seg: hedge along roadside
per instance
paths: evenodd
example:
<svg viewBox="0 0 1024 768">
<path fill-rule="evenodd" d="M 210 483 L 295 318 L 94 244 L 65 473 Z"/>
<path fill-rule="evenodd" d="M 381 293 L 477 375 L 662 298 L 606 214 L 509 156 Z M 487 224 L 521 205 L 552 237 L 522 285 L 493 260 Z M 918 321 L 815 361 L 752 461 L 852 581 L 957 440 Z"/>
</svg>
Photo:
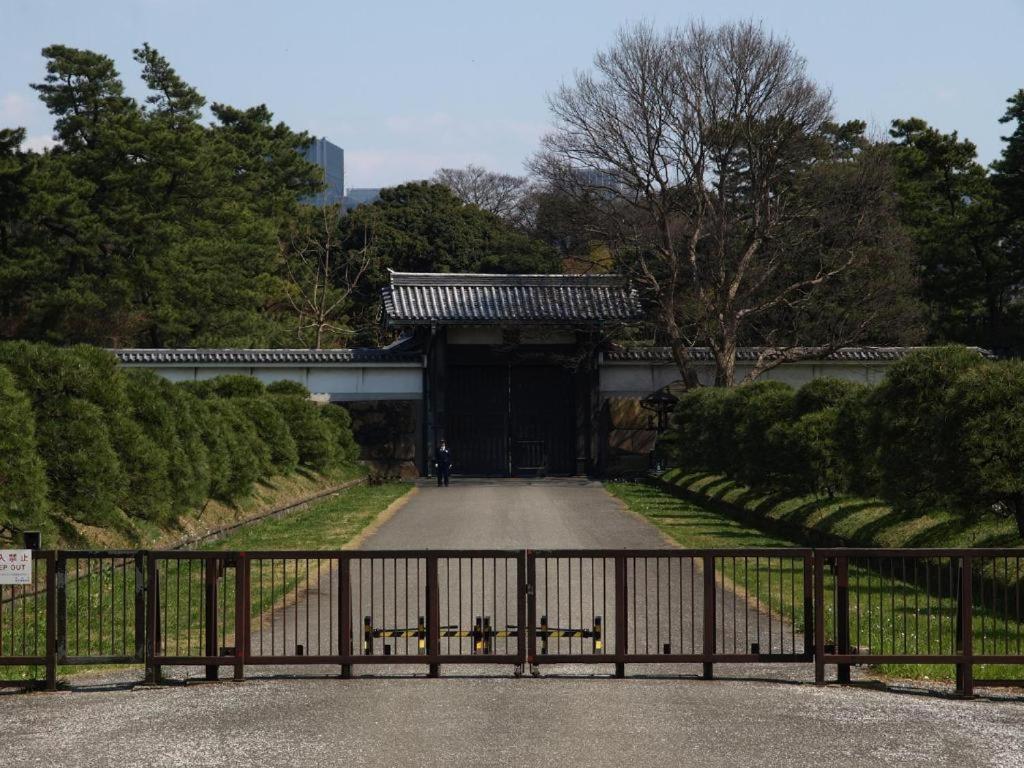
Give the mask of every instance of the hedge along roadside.
<svg viewBox="0 0 1024 768">
<path fill-rule="evenodd" d="M 680 467 L 687 472 L 702 471 L 727 475 L 756 490 L 833 497 L 842 493 L 882 499 L 900 512 L 923 513 L 940 508 L 971 521 L 993 513 L 1014 518 L 1019 533 L 1024 537 L 1024 362 L 992 361 L 967 348 L 952 346 L 921 350 L 896 363 L 877 387 L 826 379 L 813 381 L 797 391 L 780 382 L 761 382 L 730 389 L 703 388 L 684 393 L 676 409 L 673 432 L 666 437 Z"/>
<path fill-rule="evenodd" d="M 83 345 L 65 348 L 26 342 L 0 343 L 0 422 L 20 425 L 21 441 L 5 433 L 0 449 L 9 478 L 0 487 L 0 536 L 14 540 L 21 531 L 42 527 L 48 538 L 58 534 L 74 539 L 73 522 L 116 529 L 131 534 L 138 520 L 168 526 L 179 515 L 198 511 L 209 498 L 231 503 L 249 493 L 257 481 L 306 467 L 320 472 L 356 462 L 356 451 L 347 411 L 336 405 L 319 406 L 308 399 L 309 393 L 298 385 L 266 388 L 254 378 L 233 376 L 206 382 L 172 384 L 150 371 L 121 368 L 112 353 Z"/>
</svg>

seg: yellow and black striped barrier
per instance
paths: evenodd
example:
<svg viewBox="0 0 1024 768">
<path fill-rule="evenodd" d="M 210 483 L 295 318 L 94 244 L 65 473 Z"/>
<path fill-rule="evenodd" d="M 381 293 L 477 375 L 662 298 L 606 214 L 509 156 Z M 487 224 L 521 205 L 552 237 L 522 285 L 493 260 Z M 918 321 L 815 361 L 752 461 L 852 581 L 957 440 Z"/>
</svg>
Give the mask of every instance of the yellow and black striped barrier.
<svg viewBox="0 0 1024 768">
<path fill-rule="evenodd" d="M 494 639 L 519 638 L 521 630 L 515 625 L 508 625 L 506 629 L 496 629 L 492 627 L 490 617 L 476 617 L 473 629 L 462 629 L 454 625 L 440 627 L 439 638 L 473 638 L 473 653 L 493 654 Z M 566 638 L 593 639 L 593 653 L 603 653 L 603 617 L 595 616 L 593 628 L 566 628 L 549 626 L 547 616 L 542 616 L 535 634 L 541 641 L 540 653 L 544 655 L 549 652 L 548 640 Z M 373 639 L 418 638 L 418 652 L 423 655 L 426 651 L 426 628 L 424 618 L 420 616 L 417 627 L 385 628 L 373 628 L 371 616 L 365 616 L 363 624 L 363 649 L 365 655 L 373 655 Z M 389 655 L 390 648 L 385 645 L 385 655 Z"/>
</svg>

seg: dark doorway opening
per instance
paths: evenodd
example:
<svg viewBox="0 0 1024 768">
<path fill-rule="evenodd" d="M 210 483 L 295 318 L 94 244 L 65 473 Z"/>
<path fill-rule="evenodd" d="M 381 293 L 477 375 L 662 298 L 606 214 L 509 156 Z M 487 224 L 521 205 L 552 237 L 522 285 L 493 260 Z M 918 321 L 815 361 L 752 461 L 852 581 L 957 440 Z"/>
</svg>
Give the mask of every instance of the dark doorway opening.
<svg viewBox="0 0 1024 768">
<path fill-rule="evenodd" d="M 571 475 L 575 470 L 575 410 L 573 382 L 571 372 L 561 366 L 519 366 L 511 368 L 511 395 L 510 424 L 511 471 L 514 476 Z"/>
<path fill-rule="evenodd" d="M 573 475 L 576 469 L 575 444 L 575 391 L 572 372 L 561 365 L 453 365 L 448 368 L 446 399 L 447 428 L 445 435 L 452 449 L 456 472 L 461 474 L 492 476 L 520 476 Z"/>
<path fill-rule="evenodd" d="M 449 367 L 446 385 L 446 399 L 447 427 L 445 435 L 453 454 L 454 470 L 457 474 L 504 476 L 509 473 L 508 454 L 508 418 L 509 404 L 508 365 L 472 366 L 453 365 Z"/>
</svg>

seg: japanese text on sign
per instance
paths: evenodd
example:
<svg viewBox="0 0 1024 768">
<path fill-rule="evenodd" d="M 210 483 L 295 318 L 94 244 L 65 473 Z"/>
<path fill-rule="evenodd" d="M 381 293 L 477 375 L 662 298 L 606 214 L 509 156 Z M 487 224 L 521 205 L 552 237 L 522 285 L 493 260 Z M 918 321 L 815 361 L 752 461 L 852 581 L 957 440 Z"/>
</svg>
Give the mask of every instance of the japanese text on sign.
<svg viewBox="0 0 1024 768">
<path fill-rule="evenodd" d="M 0 550 L 0 585 L 32 584 L 32 550 Z"/>
</svg>

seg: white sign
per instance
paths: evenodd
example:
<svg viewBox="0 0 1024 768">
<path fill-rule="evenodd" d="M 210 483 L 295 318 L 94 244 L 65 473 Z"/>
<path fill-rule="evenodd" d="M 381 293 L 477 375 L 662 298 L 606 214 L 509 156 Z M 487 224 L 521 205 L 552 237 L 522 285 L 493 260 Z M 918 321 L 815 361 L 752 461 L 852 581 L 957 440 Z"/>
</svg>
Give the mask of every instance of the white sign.
<svg viewBox="0 0 1024 768">
<path fill-rule="evenodd" d="M 0 550 L 0 585 L 32 584 L 32 550 Z"/>
</svg>

